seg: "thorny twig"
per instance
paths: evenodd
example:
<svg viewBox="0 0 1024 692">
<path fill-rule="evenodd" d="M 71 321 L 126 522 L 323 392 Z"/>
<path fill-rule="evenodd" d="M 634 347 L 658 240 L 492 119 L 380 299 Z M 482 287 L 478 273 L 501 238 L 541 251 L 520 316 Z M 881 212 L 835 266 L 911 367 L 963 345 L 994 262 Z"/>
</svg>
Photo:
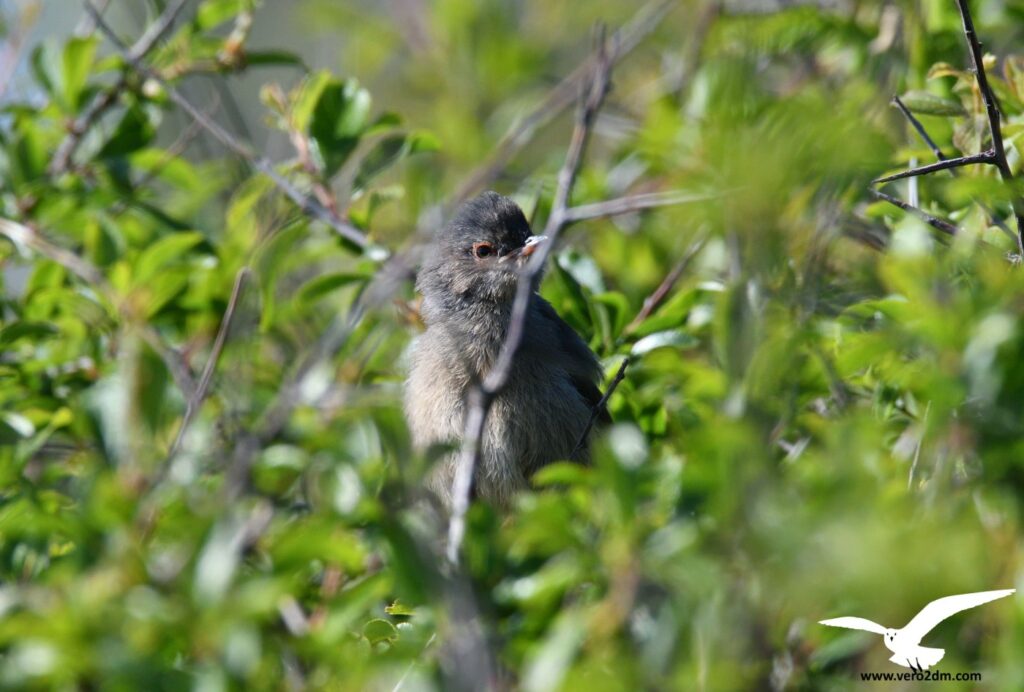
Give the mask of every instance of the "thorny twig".
<svg viewBox="0 0 1024 692">
<path fill-rule="evenodd" d="M 898 96 L 893 95 L 892 103 L 897 106 L 902 113 L 918 133 L 922 139 L 934 154 L 937 160 L 942 161 L 946 159 L 941 150 L 931 138 L 919 120 L 915 117 Z"/>
<path fill-rule="evenodd" d="M 480 457 L 486 417 L 495 398 L 507 382 L 515 355 L 523 339 L 526 317 L 535 282 L 559 235 L 568 222 L 569 200 L 597 114 L 609 89 L 612 64 L 607 39 L 599 37 L 592 77 L 582 101 L 564 163 L 558 175 L 556 192 L 543 234 L 548 237 L 548 242 L 542 244 L 520 275 L 504 342 L 494 365 L 479 384 L 471 388 L 468 396 L 464 435 L 453 485 L 453 498 L 448 539 L 448 559 L 457 564 L 465 529 L 465 515 L 468 510 L 474 472 Z"/>
<path fill-rule="evenodd" d="M 115 102 L 127 85 L 127 74 L 122 74 L 115 84 L 97 95 L 83 113 L 68 125 L 68 133 L 59 145 L 51 161 L 49 170 L 51 174 L 58 175 L 66 171 L 83 137 Z M 125 58 L 130 63 L 137 62 L 146 56 L 173 25 L 178 16 L 187 4 L 188 0 L 177 0 L 177 2 L 168 6 L 126 53 Z M 89 15 L 94 19 L 100 15 L 98 8 L 95 14 Z"/>
<path fill-rule="evenodd" d="M 893 104 L 897 106 L 908 121 L 912 125 L 926 145 L 931 149 L 937 160 L 942 161 L 946 160 L 945 155 L 929 135 L 922 124 L 910 111 L 898 96 L 893 96 Z M 975 201 L 990 218 L 1008 237 L 1016 242 L 1016 235 L 993 209 L 976 198 Z"/>
<path fill-rule="evenodd" d="M 934 163 L 902 171 L 898 173 L 873 180 L 873 184 L 881 184 L 911 177 L 924 175 L 939 171 L 977 164 L 991 164 L 995 162 L 995 155 L 992 148 L 979 153 L 950 159 L 944 159 Z"/>
<path fill-rule="evenodd" d="M 986 111 L 992 143 L 990 148 L 977 154 L 946 160 L 919 123 L 897 98 L 896 103 L 940 159 L 937 163 L 912 169 L 872 181 L 878 184 L 937 171 L 975 164 L 986 164 L 995 166 L 1004 182 L 1009 183 L 1013 180 L 1013 174 L 1007 159 L 1001 129 L 999 108 L 995 94 L 989 83 L 983 60 L 982 46 L 978 38 L 966 0 L 956 0 L 971 59 L 971 64 Z M 1017 233 L 1015 237 L 1019 253 L 1024 256 L 1024 200 L 1015 193 L 1011 202 L 1017 223 Z M 947 230 L 933 223 L 934 217 L 925 214 L 927 222 L 941 230 Z M 911 211 L 918 208 L 900 203 L 896 205 Z M 883 196 L 882 198 L 894 203 L 894 198 Z"/>
<path fill-rule="evenodd" d="M 929 225 L 949 235 L 955 235 L 959 232 L 957 226 L 943 219 L 934 216 L 917 207 L 915 207 L 899 199 L 877 190 L 870 190 L 871 195 L 879 199 L 885 201 L 916 216 L 924 221 Z"/>
<path fill-rule="evenodd" d="M 277 171 L 273 163 L 255 152 L 249 145 L 241 141 L 197 108 L 172 85 L 142 62 L 141 58 L 135 58 L 100 15 L 90 0 L 83 0 L 86 11 L 90 13 L 99 30 L 115 45 L 122 56 L 138 73 L 160 84 L 171 100 L 229 150 L 245 160 L 258 171 L 272 180 L 276 187 L 309 216 L 329 226 L 341 237 L 361 249 L 367 249 L 372 245 L 362 231 L 344 220 L 314 197 L 303 193 Z"/>
</svg>

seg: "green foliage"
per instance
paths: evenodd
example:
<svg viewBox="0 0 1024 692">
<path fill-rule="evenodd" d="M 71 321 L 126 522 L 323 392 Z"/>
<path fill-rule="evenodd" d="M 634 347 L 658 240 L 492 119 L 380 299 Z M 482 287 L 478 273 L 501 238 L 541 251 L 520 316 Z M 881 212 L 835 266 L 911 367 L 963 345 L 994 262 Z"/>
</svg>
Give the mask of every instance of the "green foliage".
<svg viewBox="0 0 1024 692">
<path fill-rule="evenodd" d="M 576 205 L 656 188 L 691 191 L 700 201 L 576 225 L 551 263 L 541 291 L 600 356 L 609 380 L 626 357 L 630 367 L 608 404 L 616 424 L 598 434 L 592 467 L 560 463 L 541 470 L 507 515 L 480 504 L 470 510 L 461 577 L 441 562 L 444 527 L 419 490 L 430 462 L 411 449 L 400 406 L 404 360 L 418 322 L 409 281 L 350 324 L 358 300 L 374 295 L 386 253 L 416 244 L 412 229 L 487 157 L 504 133 L 585 57 L 592 21 L 626 22 L 635 3 L 445 2 L 397 4 L 393 16 L 373 3 L 314 0 L 281 4 L 304 35 L 335 38 L 345 70 L 309 68 L 303 46 L 252 50 L 247 34 L 279 4 L 205 0 L 144 57 L 160 79 L 142 76 L 96 37 L 46 41 L 27 58 L 33 97 L 5 104 L 0 126 L 0 629 L 0 687 L 129 689 L 444 688 L 461 679 L 453 654 L 477 625 L 504 681 L 528 689 L 854 689 L 860 672 L 892 670 L 881 642 L 814 624 L 827 617 L 856 614 L 899 627 L 933 597 L 1022 584 L 1024 274 L 1005 256 L 1016 249 L 1012 203 L 1021 191 L 987 166 L 945 172 L 913 182 L 922 208 L 962 229 L 953 239 L 866 193 L 870 180 L 933 156 L 888 101 L 898 92 L 947 155 L 974 154 L 990 146 L 986 119 L 952 2 L 752 12 L 727 2 L 714 14 L 683 2 L 614 71 L 614 87 L 575 190 Z M 365 253 L 299 208 L 270 179 L 192 126 L 167 91 L 210 82 L 237 89 L 263 84 L 246 122 L 268 124 L 276 174 L 313 199 L 334 199 L 340 216 L 371 240 Z M 947 648 L 943 672 L 982 671 L 993 690 L 1024 687 L 1024 612 L 1017 599 L 956 616 L 924 643 Z M 1019 174 L 1024 130 L 1024 58 L 1006 54 L 1021 38 L 1021 11 L 1011 3 L 981 2 L 975 19 L 986 46 L 999 56 L 985 62 L 1005 115 L 1003 132 L 1012 170 Z M 494 183 L 544 220 L 571 125 L 565 116 L 531 134 Z M 702 246 L 661 299 L 643 306 L 695 242 Z M 55 166 L 56 151 L 76 138 L 66 166 Z M 195 395 L 208 362 L 214 375 L 202 398 Z M 94 121 L 79 123 L 104 98 L 110 101 Z M 888 191 L 909 199 L 904 180 Z"/>
</svg>

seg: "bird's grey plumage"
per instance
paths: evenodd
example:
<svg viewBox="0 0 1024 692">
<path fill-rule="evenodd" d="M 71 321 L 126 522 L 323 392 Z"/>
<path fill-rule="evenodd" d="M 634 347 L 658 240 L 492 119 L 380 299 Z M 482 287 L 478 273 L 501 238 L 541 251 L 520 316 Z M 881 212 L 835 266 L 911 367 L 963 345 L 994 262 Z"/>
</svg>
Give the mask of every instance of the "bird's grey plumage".
<svg viewBox="0 0 1024 692">
<path fill-rule="evenodd" d="M 532 242 L 529 225 L 519 207 L 510 199 L 489 191 L 464 205 L 438 236 L 418 276 L 417 287 L 423 295 L 422 313 L 427 329 L 415 343 L 406 391 L 405 409 L 415 445 L 421 449 L 445 444 L 457 447 L 463 435 L 467 393 L 471 385 L 484 377 L 495 362 L 506 337 L 519 274 Z M 492 404 L 483 436 L 481 458 L 474 479 L 475 494 L 502 506 L 515 492 L 526 486 L 533 471 L 553 461 L 570 458 L 600 396 L 598 360 L 584 342 L 538 294 L 532 293 L 522 343 L 514 359 L 507 384 Z M 449 504 L 457 454 L 449 451 L 431 475 L 430 486 L 445 504 Z M 586 461 L 585 450 L 576 452 L 575 461 Z"/>
</svg>

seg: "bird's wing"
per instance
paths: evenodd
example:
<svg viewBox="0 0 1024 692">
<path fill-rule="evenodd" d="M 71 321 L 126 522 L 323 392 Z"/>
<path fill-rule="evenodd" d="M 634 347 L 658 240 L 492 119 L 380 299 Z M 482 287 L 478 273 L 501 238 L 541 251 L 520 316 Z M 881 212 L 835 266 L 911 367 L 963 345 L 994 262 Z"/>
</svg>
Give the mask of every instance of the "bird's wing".
<svg viewBox="0 0 1024 692">
<path fill-rule="evenodd" d="M 819 624 L 830 626 L 867 631 L 882 635 L 886 634 L 886 628 L 878 623 L 859 617 L 846 616 L 827 620 L 819 621 Z"/>
<path fill-rule="evenodd" d="M 923 637 L 942 621 L 959 612 L 1013 594 L 1016 589 L 1006 589 L 964 594 L 945 597 L 933 601 L 926 606 L 900 631 L 902 640 L 919 643 Z"/>
<path fill-rule="evenodd" d="M 601 375 L 601 369 L 596 357 L 583 340 L 568 323 L 563 320 L 549 303 L 538 296 L 534 296 L 540 313 L 554 331 L 560 353 L 560 362 L 567 372 L 574 387 L 592 409 L 601 401 L 602 393 L 598 385 Z M 613 421 L 605 407 L 598 414 L 598 422 L 609 424 Z"/>
</svg>

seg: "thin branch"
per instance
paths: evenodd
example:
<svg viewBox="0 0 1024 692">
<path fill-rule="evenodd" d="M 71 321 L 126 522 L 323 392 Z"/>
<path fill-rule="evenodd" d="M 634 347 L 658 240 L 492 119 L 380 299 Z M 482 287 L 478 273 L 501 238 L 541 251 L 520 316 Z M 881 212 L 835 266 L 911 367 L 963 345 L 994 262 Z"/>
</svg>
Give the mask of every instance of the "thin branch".
<svg viewBox="0 0 1024 692">
<path fill-rule="evenodd" d="M 898 96 L 893 96 L 892 103 L 897 106 L 922 139 L 931 150 L 939 161 L 944 161 L 946 158 L 940 149 L 928 134 L 921 122 L 915 117 Z"/>
<path fill-rule="evenodd" d="M 898 107 L 939 161 L 947 160 L 944 155 L 928 134 L 924 127 L 901 101 L 898 96 L 893 96 L 893 103 Z M 1013 241 L 1017 242 L 1017 236 L 990 206 L 977 199 L 973 200 L 988 216 L 997 227 Z"/>
<path fill-rule="evenodd" d="M 565 212 L 565 223 L 569 224 L 592 219 L 615 216 L 650 209 L 711 200 L 722 197 L 721 193 L 711 193 L 707 194 L 691 193 L 680 190 L 630 195 L 606 201 L 576 206 L 569 209 Z"/>
<path fill-rule="evenodd" d="M 965 36 L 969 47 L 973 68 L 986 109 L 991 135 L 994 161 L 1004 181 L 1008 183 L 1014 178 L 1006 157 L 1000 125 L 1000 115 L 995 95 L 989 83 L 983 62 L 983 55 L 966 0 L 957 0 Z M 1024 206 L 1018 194 L 1013 196 L 1012 204 L 1018 227 L 1017 243 L 1019 252 L 1024 256 Z"/>
<path fill-rule="evenodd" d="M 0 234 L 11 240 L 16 246 L 27 248 L 55 262 L 96 289 L 124 316 L 122 305 L 116 292 L 109 284 L 100 270 L 89 262 L 70 251 L 51 242 L 35 229 L 23 224 L 7 219 L 0 218 Z M 154 350 L 164 363 L 179 389 L 185 397 L 191 397 L 195 387 L 192 374 L 182 354 L 164 341 L 162 337 L 157 331 L 147 324 L 134 324 L 143 340 Z M 131 323 L 131 315 L 126 315 Z"/>
<path fill-rule="evenodd" d="M 221 354 L 225 345 L 243 288 L 251 273 L 248 267 L 243 267 L 236 275 L 232 291 L 209 356 L 196 388 L 188 400 L 183 418 L 174 441 L 167 455 L 168 460 L 173 459 L 179 448 L 194 417 L 198 412 L 208 393 L 211 382 Z"/>
<path fill-rule="evenodd" d="M 996 164 L 995 154 L 991 148 L 977 154 L 942 160 L 931 164 L 914 168 L 895 174 L 873 180 L 872 184 L 881 184 L 915 176 L 920 176 L 939 171 L 977 164 Z"/>
<path fill-rule="evenodd" d="M 667 296 L 689 264 L 704 246 L 710 234 L 704 233 L 693 243 L 684 255 L 669 272 L 654 292 L 644 300 L 641 309 L 631 322 L 626 326 L 624 332 L 628 334 L 634 331 L 648 318 Z"/>
<path fill-rule="evenodd" d="M 446 206 L 454 208 L 494 181 L 513 157 L 530 141 L 537 130 L 561 113 L 577 100 L 581 85 L 587 83 L 593 71 L 594 60 L 591 55 L 587 60 L 550 90 L 537 106 L 508 130 L 492 151 L 488 158 L 470 173 L 458 187 Z M 657 0 L 643 6 L 628 23 L 612 34 L 609 60 L 613 65 L 631 53 L 649 34 L 653 32 L 678 0 Z"/>
<path fill-rule="evenodd" d="M 448 560 L 457 565 L 465 530 L 465 517 L 469 507 L 473 476 L 479 461 L 486 418 L 493 402 L 508 380 L 515 355 L 523 339 L 526 317 L 536 281 L 558 237 L 568 221 L 567 215 L 570 198 L 596 117 L 609 89 L 612 64 L 610 57 L 616 49 L 610 49 L 603 33 L 599 37 L 592 77 L 583 96 L 565 160 L 557 178 L 557 186 L 549 216 L 544 231 L 549 240 L 540 246 L 520 275 L 504 342 L 494 364 L 481 383 L 471 388 L 468 396 L 464 435 L 453 485 L 453 496 L 447 550 Z"/>
<path fill-rule="evenodd" d="M 58 146 L 48 169 L 53 176 L 64 173 L 70 165 L 72 159 L 85 134 L 91 129 L 107 110 L 115 104 L 118 97 L 127 85 L 127 76 L 123 73 L 115 84 L 97 95 L 83 113 L 68 125 L 68 133 Z M 178 0 L 173 4 L 168 6 L 128 51 L 125 57 L 131 63 L 139 61 L 145 57 L 172 26 L 181 12 L 187 4 L 188 0 Z M 90 14 L 91 20 L 95 25 L 95 17 L 100 16 L 100 9 L 94 14 Z"/>
<path fill-rule="evenodd" d="M 626 370 L 630 362 L 630 357 L 626 356 L 620 366 L 616 374 L 601 398 L 593 408 L 590 417 L 571 454 L 570 457 L 574 456 L 585 446 L 590 433 L 600 414 L 604 411 L 611 396 L 624 378 Z"/>
<path fill-rule="evenodd" d="M 934 216 L 897 198 L 876 190 L 870 190 L 871 194 L 878 199 L 885 201 L 916 216 L 935 228 L 949 235 L 956 235 L 959 231 L 957 226 L 943 219 Z"/>
<path fill-rule="evenodd" d="M 277 171 L 273 163 L 255 152 L 250 145 L 241 141 L 195 106 L 161 76 L 142 63 L 141 59 L 133 59 L 129 51 L 99 14 L 89 0 L 84 0 L 85 7 L 102 33 L 117 47 L 120 53 L 138 73 L 159 83 L 170 99 L 224 146 L 247 162 L 261 173 L 271 179 L 278 189 L 290 199 L 307 215 L 329 226 L 341 237 L 361 249 L 368 249 L 371 244 L 362 231 L 345 221 L 312 196 L 303 193 Z"/>
</svg>

